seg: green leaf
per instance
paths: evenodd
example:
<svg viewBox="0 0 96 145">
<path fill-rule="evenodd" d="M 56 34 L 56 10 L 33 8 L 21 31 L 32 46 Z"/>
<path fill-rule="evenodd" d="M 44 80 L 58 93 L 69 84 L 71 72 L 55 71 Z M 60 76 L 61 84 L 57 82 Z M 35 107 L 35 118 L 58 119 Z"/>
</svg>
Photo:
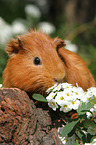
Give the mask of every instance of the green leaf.
<svg viewBox="0 0 96 145">
<path fill-rule="evenodd" d="M 84 127 L 87 128 L 91 126 L 91 127 L 96 128 L 96 125 L 93 121 L 89 120 L 91 121 L 87 120 L 89 121 L 84 121 L 83 124 Z"/>
<path fill-rule="evenodd" d="M 94 94 L 93 98 L 89 98 L 89 100 L 94 106 L 96 103 L 96 96 Z"/>
<path fill-rule="evenodd" d="M 92 141 L 91 140 L 93 136 L 94 135 L 92 135 L 88 133 L 87 132 L 86 139 L 88 143 Z M 95 144 L 94 143 L 94 145 L 95 145 Z"/>
<path fill-rule="evenodd" d="M 46 98 L 43 96 L 39 94 L 33 94 L 32 98 L 38 101 L 43 102 L 48 102 Z"/>
<path fill-rule="evenodd" d="M 77 133 L 76 134 L 80 139 L 83 143 L 86 142 L 86 135 L 81 131 L 83 130 L 79 130 L 75 132 Z"/>
<path fill-rule="evenodd" d="M 77 121 L 73 121 L 64 126 L 64 128 L 62 130 L 62 137 L 64 137 L 65 136 L 73 130 L 75 126 L 79 121 L 79 118 Z"/>
<path fill-rule="evenodd" d="M 82 115 L 86 113 L 88 111 L 93 107 L 93 104 L 90 102 L 87 103 L 87 104 L 83 102 L 80 107 L 79 107 L 77 111 L 78 115 Z"/>
<path fill-rule="evenodd" d="M 79 141 L 77 139 L 76 142 L 74 145 L 80 145 Z"/>
</svg>

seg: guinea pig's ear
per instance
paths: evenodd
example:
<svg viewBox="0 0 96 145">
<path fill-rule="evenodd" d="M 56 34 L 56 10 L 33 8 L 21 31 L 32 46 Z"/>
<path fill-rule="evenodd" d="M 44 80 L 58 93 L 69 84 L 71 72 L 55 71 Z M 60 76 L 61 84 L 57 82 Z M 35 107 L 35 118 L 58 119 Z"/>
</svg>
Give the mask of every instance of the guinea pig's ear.
<svg viewBox="0 0 96 145">
<path fill-rule="evenodd" d="M 16 55 L 16 53 L 17 55 L 20 50 L 23 50 L 23 45 L 22 47 L 23 43 L 21 36 L 18 36 L 17 39 L 12 39 L 7 43 L 6 52 L 7 52 L 9 57 L 12 57 Z"/>
<path fill-rule="evenodd" d="M 66 45 L 64 41 L 64 40 L 61 39 L 57 37 L 53 39 L 53 40 L 56 45 L 56 49 L 58 52 L 58 49 Z"/>
</svg>

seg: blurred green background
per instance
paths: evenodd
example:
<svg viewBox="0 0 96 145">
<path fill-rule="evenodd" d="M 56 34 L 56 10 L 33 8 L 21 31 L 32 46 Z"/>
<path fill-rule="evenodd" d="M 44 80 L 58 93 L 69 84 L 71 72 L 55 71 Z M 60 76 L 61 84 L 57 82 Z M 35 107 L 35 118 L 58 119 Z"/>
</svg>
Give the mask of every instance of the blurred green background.
<svg viewBox="0 0 96 145">
<path fill-rule="evenodd" d="M 3 82 L 2 77 L 2 73 L 6 65 L 8 57 L 6 53 L 5 52 L 6 44 L 12 37 L 16 38 L 15 37 L 20 34 L 24 34 L 27 31 L 33 28 L 37 28 L 40 29 L 45 32 L 53 38 L 53 37 L 57 37 L 57 36 L 65 40 L 66 44 L 67 44 L 66 48 L 79 54 L 87 64 L 89 68 L 95 79 L 96 81 L 96 27 L 96 0 L 82 0 L 84 1 L 78 0 L 26 0 L 0 0 L 0 83 L 2 83 Z"/>
</svg>

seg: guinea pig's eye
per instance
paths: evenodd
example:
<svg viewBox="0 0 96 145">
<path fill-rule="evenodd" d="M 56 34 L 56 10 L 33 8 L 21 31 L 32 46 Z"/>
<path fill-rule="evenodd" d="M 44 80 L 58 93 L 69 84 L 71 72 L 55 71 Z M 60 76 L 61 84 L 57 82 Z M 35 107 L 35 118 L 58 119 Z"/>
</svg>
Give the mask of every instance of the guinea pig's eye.
<svg viewBox="0 0 96 145">
<path fill-rule="evenodd" d="M 37 65 L 41 65 L 41 62 L 39 57 L 35 57 L 34 60 L 34 64 Z"/>
</svg>

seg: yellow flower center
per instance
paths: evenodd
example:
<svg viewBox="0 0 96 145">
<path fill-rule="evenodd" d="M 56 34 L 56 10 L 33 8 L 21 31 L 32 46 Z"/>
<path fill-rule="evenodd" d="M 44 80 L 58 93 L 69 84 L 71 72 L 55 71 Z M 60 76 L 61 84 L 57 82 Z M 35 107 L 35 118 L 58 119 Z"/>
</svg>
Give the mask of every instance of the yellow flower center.
<svg viewBox="0 0 96 145">
<path fill-rule="evenodd" d="M 65 109 L 67 106 L 68 105 L 64 105 Z"/>
<path fill-rule="evenodd" d="M 66 86 L 66 88 L 69 88 L 69 86 Z"/>
<path fill-rule="evenodd" d="M 68 139 L 63 140 L 66 142 L 68 142 Z"/>
<path fill-rule="evenodd" d="M 61 100 L 65 99 L 62 97 L 64 96 L 60 97 L 60 101 Z"/>
<path fill-rule="evenodd" d="M 59 86 L 57 86 L 57 91 L 59 88 Z"/>
<path fill-rule="evenodd" d="M 54 101 L 53 103 L 52 101 L 52 105 L 55 105 Z"/>
<path fill-rule="evenodd" d="M 68 94 L 67 92 L 67 96 L 70 96 L 69 92 Z"/>
<path fill-rule="evenodd" d="M 78 92 L 76 92 L 76 95 L 78 95 Z"/>
<path fill-rule="evenodd" d="M 73 106 L 75 103 L 75 101 L 72 101 Z"/>
<path fill-rule="evenodd" d="M 54 96 L 55 95 L 52 95 L 52 99 Z"/>
</svg>

